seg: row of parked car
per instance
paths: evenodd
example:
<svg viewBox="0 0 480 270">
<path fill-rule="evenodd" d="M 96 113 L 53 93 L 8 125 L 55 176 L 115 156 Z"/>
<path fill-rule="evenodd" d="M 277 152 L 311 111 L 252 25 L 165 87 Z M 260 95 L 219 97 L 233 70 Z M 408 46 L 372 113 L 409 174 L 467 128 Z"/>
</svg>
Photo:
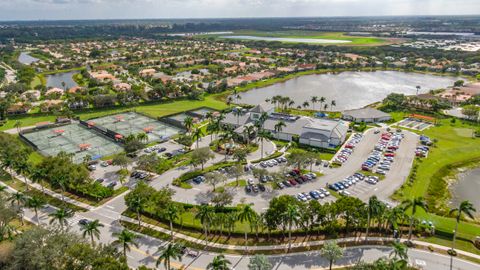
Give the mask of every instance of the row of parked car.
<svg viewBox="0 0 480 270">
<path fill-rule="evenodd" d="M 345 189 L 347 189 L 352 186 L 353 186 L 362 181 L 364 181 L 370 184 L 374 185 L 378 183 L 379 179 L 377 176 L 367 176 L 361 173 L 358 172 L 353 175 L 348 177 L 343 180 L 329 185 L 330 189 L 340 193 L 342 195 L 350 196 L 349 195 L 351 194 Z"/>
<path fill-rule="evenodd" d="M 280 182 L 277 183 L 277 187 L 280 189 L 283 189 L 287 187 L 290 187 L 302 184 L 313 180 L 317 178 L 316 174 L 313 173 L 301 174 L 299 170 L 295 169 L 285 174 L 286 179 L 284 181 Z"/>
<path fill-rule="evenodd" d="M 247 180 L 247 184 L 245 188 L 245 189 L 247 193 L 251 193 L 252 191 L 255 193 L 261 192 L 265 192 L 266 190 L 265 186 L 264 185 L 260 183 L 256 184 L 252 178 L 250 178 Z"/>
<path fill-rule="evenodd" d="M 272 167 L 278 165 L 282 163 L 286 163 L 287 161 L 288 160 L 284 157 L 280 157 L 278 158 L 272 159 L 265 161 L 260 162 L 259 165 L 263 168 Z"/>
<path fill-rule="evenodd" d="M 165 147 L 161 147 L 161 145 L 154 145 L 156 146 L 152 146 L 144 149 L 144 152 L 148 154 L 156 152 L 159 153 L 161 153 L 167 150 L 166 149 Z"/>
<path fill-rule="evenodd" d="M 363 137 L 363 135 L 359 133 L 354 133 L 356 134 L 353 134 L 351 139 L 346 143 L 344 147 L 335 158 L 334 162 L 344 163 L 348 160 L 349 156 L 353 153 L 354 149 L 359 142 L 360 142 Z"/>
<path fill-rule="evenodd" d="M 298 200 L 304 202 L 306 202 L 313 199 L 317 200 L 325 198 L 329 196 L 330 196 L 330 192 L 328 191 L 324 188 L 321 188 L 317 190 L 313 190 L 309 192 L 303 192 L 299 193 L 295 196 L 294 197 Z"/>
<path fill-rule="evenodd" d="M 425 145 L 420 145 L 422 146 L 418 146 L 415 151 L 415 155 L 418 157 L 427 157 L 429 152 L 429 147 Z"/>
<path fill-rule="evenodd" d="M 394 133 L 390 132 L 387 132 L 382 134 L 380 139 L 376 145 L 375 145 L 374 149 L 365 162 L 361 166 L 362 170 L 367 171 L 373 171 L 374 166 L 376 168 L 375 172 L 379 174 L 385 175 L 389 171 L 392 164 L 394 160 L 395 152 L 400 146 L 400 144 L 404 136 L 401 132 Z"/>
</svg>

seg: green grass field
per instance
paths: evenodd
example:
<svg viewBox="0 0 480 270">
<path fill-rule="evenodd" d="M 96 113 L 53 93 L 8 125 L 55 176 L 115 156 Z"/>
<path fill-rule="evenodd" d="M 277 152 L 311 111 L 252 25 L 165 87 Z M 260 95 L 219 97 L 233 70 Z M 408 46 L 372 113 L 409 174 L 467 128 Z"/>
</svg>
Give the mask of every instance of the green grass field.
<svg viewBox="0 0 480 270">
<path fill-rule="evenodd" d="M 340 45 L 344 46 L 361 45 L 382 45 L 390 43 L 391 41 L 383 39 L 377 37 L 363 36 L 349 36 L 345 33 L 339 32 L 329 32 L 307 31 L 298 30 L 280 31 L 276 31 L 268 32 L 252 30 L 240 30 L 228 35 L 237 35 L 263 37 L 295 38 L 310 39 L 322 39 L 333 40 L 352 41 L 348 43 L 333 43 L 317 44 L 320 45 Z M 202 35 L 201 37 L 213 37 L 222 38 L 217 35 Z M 297 43 L 295 42 L 285 42 L 288 43 Z"/>
</svg>

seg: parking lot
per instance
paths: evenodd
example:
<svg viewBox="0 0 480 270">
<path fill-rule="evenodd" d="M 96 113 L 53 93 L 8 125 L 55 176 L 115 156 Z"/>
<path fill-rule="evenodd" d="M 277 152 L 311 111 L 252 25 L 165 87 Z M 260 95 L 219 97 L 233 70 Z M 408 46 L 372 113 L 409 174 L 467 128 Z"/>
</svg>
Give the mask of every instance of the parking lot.
<svg viewBox="0 0 480 270">
<path fill-rule="evenodd" d="M 422 131 L 432 126 L 434 126 L 429 122 L 425 122 L 417 119 L 411 118 L 406 118 L 398 123 L 398 126 L 406 128 L 413 129 L 417 130 Z"/>
</svg>

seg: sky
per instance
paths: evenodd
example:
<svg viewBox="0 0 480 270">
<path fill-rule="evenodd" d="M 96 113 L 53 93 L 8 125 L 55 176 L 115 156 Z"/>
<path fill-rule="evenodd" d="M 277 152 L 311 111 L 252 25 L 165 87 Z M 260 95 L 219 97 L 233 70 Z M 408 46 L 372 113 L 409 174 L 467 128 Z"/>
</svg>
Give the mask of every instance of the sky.
<svg viewBox="0 0 480 270">
<path fill-rule="evenodd" d="M 0 0 L 0 21 L 9 20 L 40 20 L 73 19 L 131 19 L 154 18 L 216 18 L 239 17 L 295 17 L 312 16 L 316 17 L 329 16 L 378 16 L 401 15 L 455 15 L 480 14 L 480 0 Z"/>
</svg>

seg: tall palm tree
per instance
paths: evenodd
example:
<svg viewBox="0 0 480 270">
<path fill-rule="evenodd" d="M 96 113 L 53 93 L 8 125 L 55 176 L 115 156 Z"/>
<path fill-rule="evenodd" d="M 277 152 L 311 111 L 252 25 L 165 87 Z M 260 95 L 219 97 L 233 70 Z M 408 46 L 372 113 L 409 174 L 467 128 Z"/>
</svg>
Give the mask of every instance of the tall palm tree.
<svg viewBox="0 0 480 270">
<path fill-rule="evenodd" d="M 158 258 L 156 262 L 156 264 L 157 268 L 159 264 L 163 261 L 164 267 L 168 270 L 172 269 L 171 268 L 171 260 L 174 259 L 181 261 L 182 259 L 182 255 L 183 245 L 176 243 L 167 243 L 169 244 L 165 247 L 166 246 L 159 247 L 158 252 L 160 252 L 160 256 Z"/>
<path fill-rule="evenodd" d="M 476 210 L 471 202 L 467 201 L 462 201 L 464 202 L 461 202 L 458 208 L 451 209 L 450 211 L 450 215 L 452 215 L 456 214 L 455 219 L 456 217 L 456 223 L 454 232 L 453 236 L 452 247 L 452 251 L 454 251 L 455 247 L 455 243 L 458 229 L 458 225 L 459 225 L 462 214 L 466 215 L 472 219 L 474 219 L 473 213 L 477 211 Z"/>
<path fill-rule="evenodd" d="M 402 203 L 405 212 L 407 212 L 410 208 L 411 210 L 410 223 L 409 228 L 409 232 L 408 241 L 410 241 L 412 236 L 414 217 L 418 208 L 420 208 L 426 211 L 427 211 L 427 205 L 423 197 L 417 197 L 413 199 L 408 199 L 403 202 Z"/>
<path fill-rule="evenodd" d="M 8 199 L 11 203 L 13 205 L 15 204 L 18 210 L 20 210 L 20 217 L 22 225 L 24 225 L 23 212 L 21 208 L 21 206 L 25 204 L 27 199 L 25 195 L 24 194 L 20 192 L 16 192 L 16 193 L 11 194 L 9 198 Z"/>
<path fill-rule="evenodd" d="M 143 211 L 144 205 L 146 198 L 142 198 L 141 196 L 136 196 L 131 200 L 130 199 L 129 204 L 128 206 L 131 210 L 135 212 L 137 217 L 138 225 L 139 229 L 141 226 L 141 214 L 139 214 Z"/>
<path fill-rule="evenodd" d="M 244 205 L 240 210 L 237 216 L 238 221 L 242 222 L 248 222 L 249 224 L 253 223 L 257 218 L 258 220 L 258 215 L 253 208 L 249 205 Z M 248 233 L 246 229 L 245 231 L 245 249 L 247 249 L 248 239 Z"/>
<path fill-rule="evenodd" d="M 264 140 L 269 137 L 269 132 L 263 129 L 262 129 L 257 132 L 257 136 L 260 140 L 261 144 L 261 157 L 263 160 L 264 153 L 263 148 L 264 150 Z"/>
<path fill-rule="evenodd" d="M 254 135 L 255 130 L 255 126 L 253 125 L 246 125 L 244 128 L 244 134 L 246 141 L 247 146 L 248 146 L 250 142 L 250 138 L 253 134 Z"/>
<path fill-rule="evenodd" d="M 173 203 L 169 203 L 165 211 L 165 214 L 167 218 L 169 221 L 171 235 L 171 239 L 173 239 L 173 233 L 174 235 L 173 226 L 173 221 L 179 217 L 179 210 L 177 206 Z"/>
<path fill-rule="evenodd" d="M 94 237 L 98 239 L 100 238 L 100 233 L 99 229 L 100 227 L 104 227 L 104 225 L 100 223 L 100 222 L 97 218 L 96 220 L 90 221 L 84 224 L 81 224 L 81 229 L 83 237 L 85 238 L 87 235 L 90 236 L 91 242 L 93 247 L 95 245 L 94 238 Z"/>
<path fill-rule="evenodd" d="M 276 123 L 274 127 L 274 130 L 277 135 L 277 140 L 279 137 L 278 133 L 280 133 L 286 125 L 285 122 L 281 121 L 280 121 Z"/>
<path fill-rule="evenodd" d="M 242 114 L 242 113 L 241 109 L 234 109 L 233 111 L 233 115 L 236 116 L 237 122 L 237 126 L 239 126 L 239 118 Z"/>
<path fill-rule="evenodd" d="M 316 96 L 312 96 L 310 100 L 312 105 L 312 110 L 315 110 L 315 103 L 319 102 L 318 101 L 318 97 Z"/>
<path fill-rule="evenodd" d="M 200 220 L 201 223 L 204 228 L 205 238 L 205 242 L 209 241 L 208 240 L 208 234 L 210 225 L 213 219 L 213 217 L 214 213 L 212 208 L 207 205 L 200 205 L 198 208 L 198 212 L 196 213 L 195 218 L 196 219 Z"/>
<path fill-rule="evenodd" d="M 33 209 L 35 213 L 35 219 L 37 220 L 37 224 L 40 225 L 40 221 L 38 215 L 38 209 L 44 206 L 46 203 L 43 199 L 37 196 L 32 196 L 34 197 L 29 197 L 26 202 L 26 206 Z"/>
<path fill-rule="evenodd" d="M 183 121 L 183 123 L 185 127 L 187 130 L 187 132 L 191 132 L 190 131 L 193 126 L 193 118 L 189 116 L 187 116 Z"/>
<path fill-rule="evenodd" d="M 112 235 L 118 238 L 112 243 L 115 245 L 122 245 L 124 258 L 126 258 L 126 255 L 127 251 L 130 251 L 130 246 L 132 245 L 136 247 L 138 247 L 138 242 L 137 244 L 136 239 L 139 237 L 134 233 L 132 232 L 127 229 L 123 229 L 120 233 L 117 232 Z"/>
<path fill-rule="evenodd" d="M 370 196 L 367 206 L 367 222 L 365 240 L 366 242 L 368 239 L 369 229 L 371 225 L 371 220 L 374 216 L 378 215 L 381 208 L 381 203 L 377 198 L 376 196 L 372 196 L 371 198 Z"/>
<path fill-rule="evenodd" d="M 300 216 L 300 214 L 297 205 L 289 204 L 291 205 L 288 205 L 286 210 L 283 214 L 283 217 L 288 226 L 289 248 L 288 246 L 289 251 L 290 250 L 291 244 L 291 235 L 293 224 L 294 226 L 297 222 Z"/>
<path fill-rule="evenodd" d="M 326 101 L 326 98 L 322 96 L 323 97 L 320 97 L 318 102 L 320 103 L 320 110 L 322 108 L 322 104 Z"/>
<path fill-rule="evenodd" d="M 21 125 L 22 127 L 22 122 L 18 120 L 16 121 L 15 122 L 14 126 L 17 130 L 17 133 L 20 133 Z"/>
<path fill-rule="evenodd" d="M 310 105 L 308 101 L 304 101 L 306 102 L 303 102 L 302 106 L 304 107 L 302 108 L 306 108 Z"/>
<path fill-rule="evenodd" d="M 229 265 L 232 263 L 228 260 L 227 260 L 223 254 L 217 255 L 219 256 L 214 257 L 213 261 L 207 265 L 207 270 L 229 270 Z"/>
<path fill-rule="evenodd" d="M 144 132 L 140 132 L 142 133 L 138 133 L 136 136 L 137 140 L 141 141 L 145 143 L 148 143 L 149 138 L 147 134 Z"/>
<path fill-rule="evenodd" d="M 54 212 L 49 214 L 50 219 L 49 224 L 53 224 L 54 222 L 58 222 L 60 226 L 63 232 L 64 226 L 68 226 L 68 218 L 69 218 L 73 217 L 74 213 L 74 211 L 70 209 L 66 208 L 59 208 Z"/>
<path fill-rule="evenodd" d="M 42 183 L 44 180 L 46 176 L 46 173 L 44 168 L 39 166 L 34 166 L 34 167 L 30 169 L 30 173 L 29 173 L 31 181 L 35 183 L 39 183 L 41 187 L 43 193 L 45 193 L 44 185 Z"/>
<path fill-rule="evenodd" d="M 202 130 L 200 128 L 196 128 L 193 132 L 192 135 L 192 139 L 196 141 L 196 149 L 198 149 L 200 137 L 201 139 L 203 135 L 204 135 Z"/>
<path fill-rule="evenodd" d="M 23 175 L 24 180 L 27 192 L 29 190 L 29 186 L 28 184 L 26 175 L 30 170 L 30 166 L 26 159 L 21 158 L 14 163 L 14 169 L 16 173 Z"/>
<path fill-rule="evenodd" d="M 333 109 L 336 105 L 336 101 L 334 100 L 332 100 L 330 104 L 331 109 L 333 112 Z"/>
</svg>

